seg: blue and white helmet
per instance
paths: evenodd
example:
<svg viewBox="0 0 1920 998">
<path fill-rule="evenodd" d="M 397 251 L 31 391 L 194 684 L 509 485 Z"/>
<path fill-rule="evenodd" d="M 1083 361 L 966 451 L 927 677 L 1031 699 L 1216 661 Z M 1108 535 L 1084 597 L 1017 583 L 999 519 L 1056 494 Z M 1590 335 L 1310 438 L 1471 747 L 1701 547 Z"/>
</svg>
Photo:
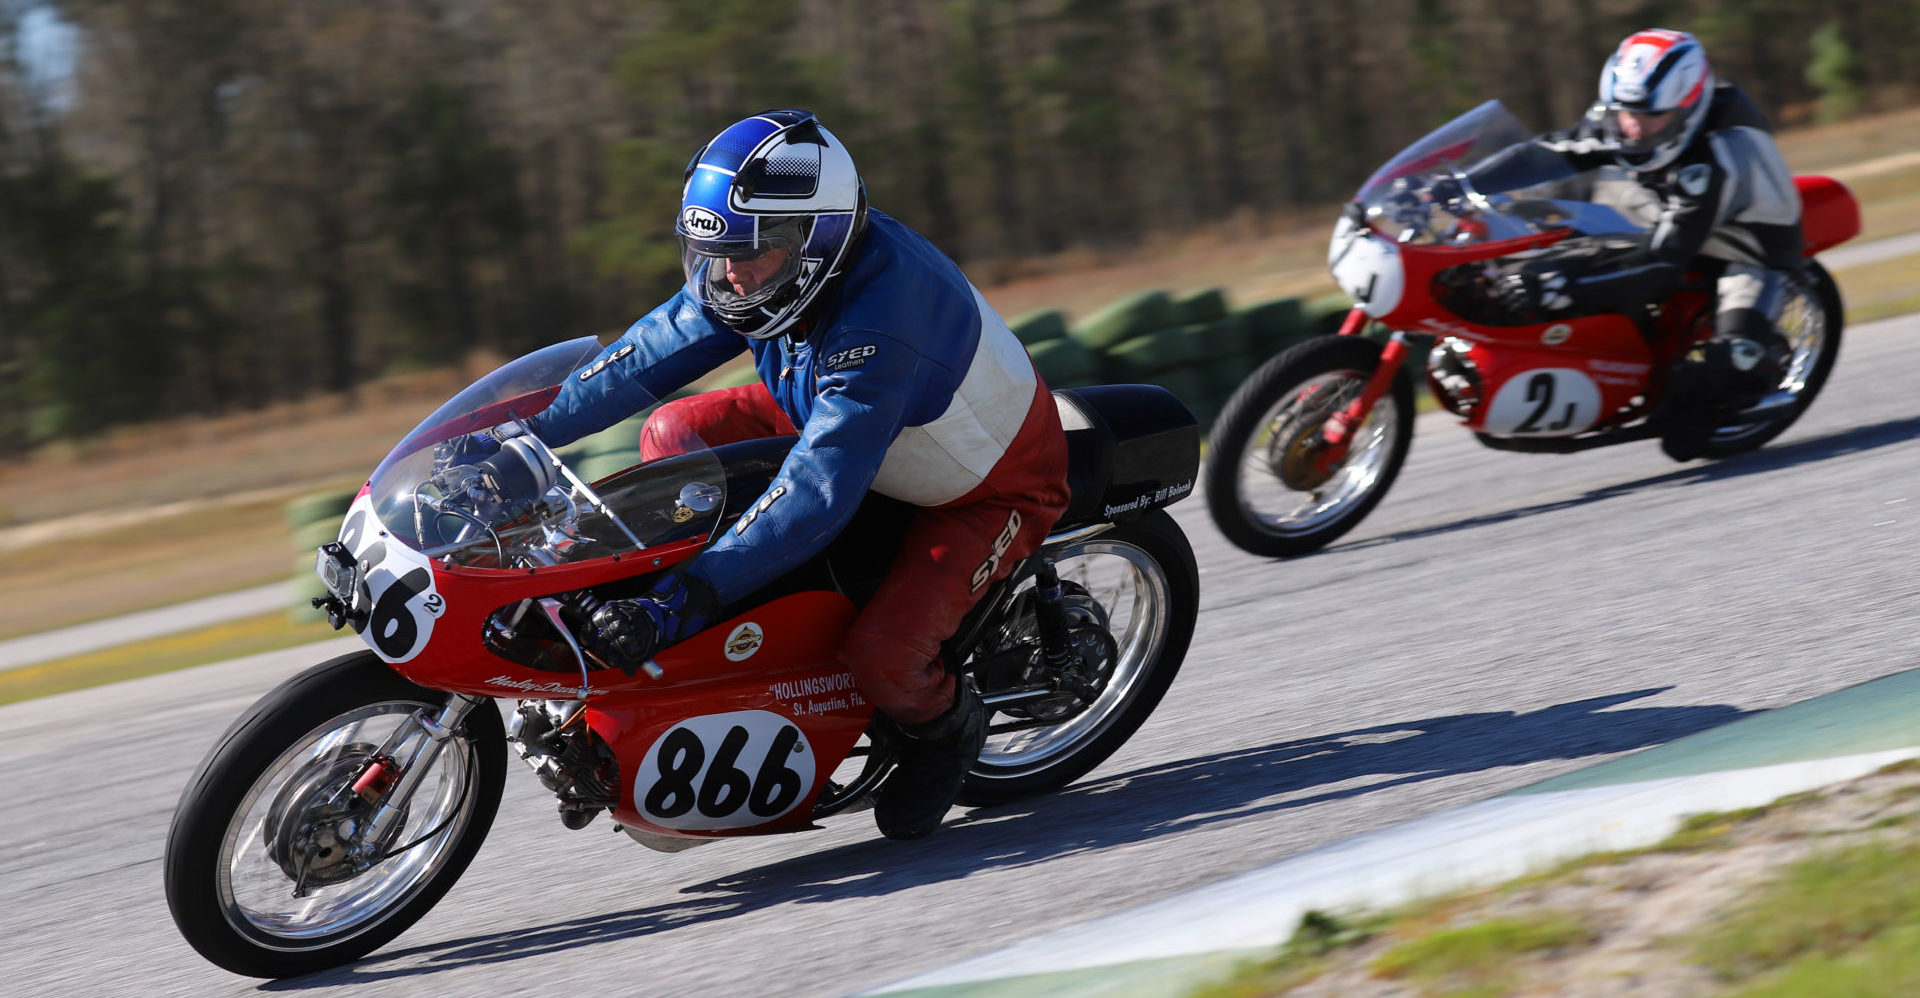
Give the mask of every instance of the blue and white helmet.
<svg viewBox="0 0 1920 998">
<path fill-rule="evenodd" d="M 1675 159 L 1691 142 L 1709 113 L 1715 81 L 1703 47 L 1692 34 L 1664 29 L 1650 29 L 1634 33 L 1623 40 L 1604 67 L 1599 80 L 1598 101 L 1606 134 L 1618 144 L 1620 164 L 1636 170 L 1656 170 Z M 1632 138 L 1623 133 L 1619 118 L 1624 113 L 1642 116 L 1665 115 L 1660 127 Z"/>
<path fill-rule="evenodd" d="M 730 125 L 694 155 L 688 167 L 677 227 L 689 292 L 741 334 L 758 340 L 776 337 L 800 320 L 847 266 L 867 220 L 864 186 L 845 147 L 806 110 L 766 111 Z"/>
</svg>

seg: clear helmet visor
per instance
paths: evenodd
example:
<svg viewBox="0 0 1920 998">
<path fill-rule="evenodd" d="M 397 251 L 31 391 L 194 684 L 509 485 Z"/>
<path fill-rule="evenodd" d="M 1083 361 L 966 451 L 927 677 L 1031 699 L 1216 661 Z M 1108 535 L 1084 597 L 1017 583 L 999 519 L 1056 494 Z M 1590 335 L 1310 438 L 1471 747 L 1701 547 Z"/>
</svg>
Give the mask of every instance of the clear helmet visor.
<svg viewBox="0 0 1920 998">
<path fill-rule="evenodd" d="M 734 240 L 702 240 L 681 233 L 679 237 L 686 281 L 698 300 L 725 316 L 743 316 L 773 301 L 799 276 L 806 228 L 801 218 L 791 217 L 777 220 L 767 219 L 753 237 Z"/>
<path fill-rule="evenodd" d="M 1631 155 L 1649 155 L 1685 137 L 1691 116 L 1688 109 L 1682 108 L 1661 112 L 1638 111 L 1616 105 L 1605 108 L 1603 121 L 1606 134 L 1618 145 L 1622 152 Z"/>
</svg>

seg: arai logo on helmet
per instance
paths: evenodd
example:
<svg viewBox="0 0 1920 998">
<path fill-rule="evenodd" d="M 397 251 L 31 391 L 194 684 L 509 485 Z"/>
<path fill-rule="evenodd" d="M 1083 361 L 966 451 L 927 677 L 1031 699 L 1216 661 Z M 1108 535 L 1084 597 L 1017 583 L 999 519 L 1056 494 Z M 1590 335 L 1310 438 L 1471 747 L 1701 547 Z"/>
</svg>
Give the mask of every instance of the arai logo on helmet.
<svg viewBox="0 0 1920 998">
<path fill-rule="evenodd" d="M 682 227 L 690 234 L 703 238 L 712 238 L 725 234 L 727 227 L 725 219 L 718 214 L 706 208 L 698 206 L 689 206 L 684 209 L 681 218 Z"/>
</svg>

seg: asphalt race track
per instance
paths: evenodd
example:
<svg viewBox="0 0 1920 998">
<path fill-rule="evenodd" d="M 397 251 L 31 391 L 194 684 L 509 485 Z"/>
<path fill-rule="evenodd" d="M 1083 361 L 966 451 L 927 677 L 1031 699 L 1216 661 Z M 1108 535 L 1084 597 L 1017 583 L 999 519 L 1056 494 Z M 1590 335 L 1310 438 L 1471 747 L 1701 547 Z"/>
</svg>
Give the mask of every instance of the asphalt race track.
<svg viewBox="0 0 1920 998">
<path fill-rule="evenodd" d="M 1467 801 L 1919 664 L 1920 533 L 1920 317 L 1853 329 L 1824 395 L 1796 427 L 1761 452 L 1718 464 L 1674 465 L 1650 442 L 1566 457 L 1490 452 L 1440 416 L 1423 417 L 1400 481 L 1370 520 L 1329 551 L 1286 564 L 1247 557 L 1218 538 L 1197 499 L 1176 507 L 1203 565 L 1203 620 L 1184 672 L 1158 713 L 1118 756 L 1067 792 L 1015 806 L 957 813 L 933 840 L 905 845 L 880 840 L 863 812 L 803 835 L 721 842 L 676 855 L 654 854 L 613 833 L 604 818 L 580 832 L 564 830 L 532 775 L 512 761 L 500 820 L 471 870 L 431 915 L 384 950 L 350 968 L 278 985 L 236 978 L 204 962 L 178 938 L 162 899 L 159 862 L 170 812 L 191 770 L 224 727 L 264 689 L 343 642 L 0 708 L 0 891 L 0 993 L 25 996 L 305 994 L 426 998 L 487 994 L 834 995 L 864 990 L 1056 927 L 1272 862 L 1310 847 Z"/>
</svg>

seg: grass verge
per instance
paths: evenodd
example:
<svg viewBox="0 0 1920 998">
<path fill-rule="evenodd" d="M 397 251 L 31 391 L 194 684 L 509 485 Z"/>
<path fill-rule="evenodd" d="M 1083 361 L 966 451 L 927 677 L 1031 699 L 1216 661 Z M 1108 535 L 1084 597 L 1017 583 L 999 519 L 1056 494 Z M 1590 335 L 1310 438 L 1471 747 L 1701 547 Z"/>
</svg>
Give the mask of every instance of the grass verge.
<svg viewBox="0 0 1920 998">
<path fill-rule="evenodd" d="M 1840 289 L 1845 309 L 1847 325 L 1851 326 L 1879 319 L 1920 311 L 1920 286 L 1916 286 L 1915 275 L 1920 272 L 1920 254 L 1914 254 L 1848 268 L 1835 273 L 1834 278 Z"/>
<path fill-rule="evenodd" d="M 1341 917 L 1310 911 L 1293 938 L 1268 959 L 1246 965 L 1234 978 L 1193 991 L 1190 998 L 1273 998 L 1385 993 L 1472 998 L 1511 994 L 1618 994 L 1621 980 L 1634 981 L 1635 993 L 1781 998 L 1890 998 L 1920 992 L 1920 763 L 1911 759 L 1841 786 L 1783 797 L 1765 806 L 1691 816 L 1668 838 L 1649 848 L 1581 857 L 1497 886 L 1422 901 L 1389 911 Z"/>
<path fill-rule="evenodd" d="M 1465 998 L 1493 998 L 1511 991 L 1517 976 L 1515 963 L 1523 958 L 1593 941 L 1594 933 L 1574 918 L 1561 912 L 1527 919 L 1495 918 L 1464 926 L 1442 929 L 1392 947 L 1373 961 L 1372 970 L 1381 977 L 1413 979 L 1425 989 Z"/>
<path fill-rule="evenodd" d="M 1743 994 L 1815 995 L 1920 994 L 1920 842 L 1880 840 L 1816 855 L 1787 868 L 1752 900 L 1696 940 L 1692 953 L 1720 979 L 1749 985 Z M 1871 990 L 1859 990 L 1875 980 L 1882 982 Z M 1901 982 L 1899 989 L 1887 990 L 1889 981 Z"/>
<path fill-rule="evenodd" d="M 295 622 L 287 611 L 276 611 L 195 630 L 0 672 L 0 704 L 4 704 L 296 646 L 339 636 L 325 621 Z"/>
</svg>

